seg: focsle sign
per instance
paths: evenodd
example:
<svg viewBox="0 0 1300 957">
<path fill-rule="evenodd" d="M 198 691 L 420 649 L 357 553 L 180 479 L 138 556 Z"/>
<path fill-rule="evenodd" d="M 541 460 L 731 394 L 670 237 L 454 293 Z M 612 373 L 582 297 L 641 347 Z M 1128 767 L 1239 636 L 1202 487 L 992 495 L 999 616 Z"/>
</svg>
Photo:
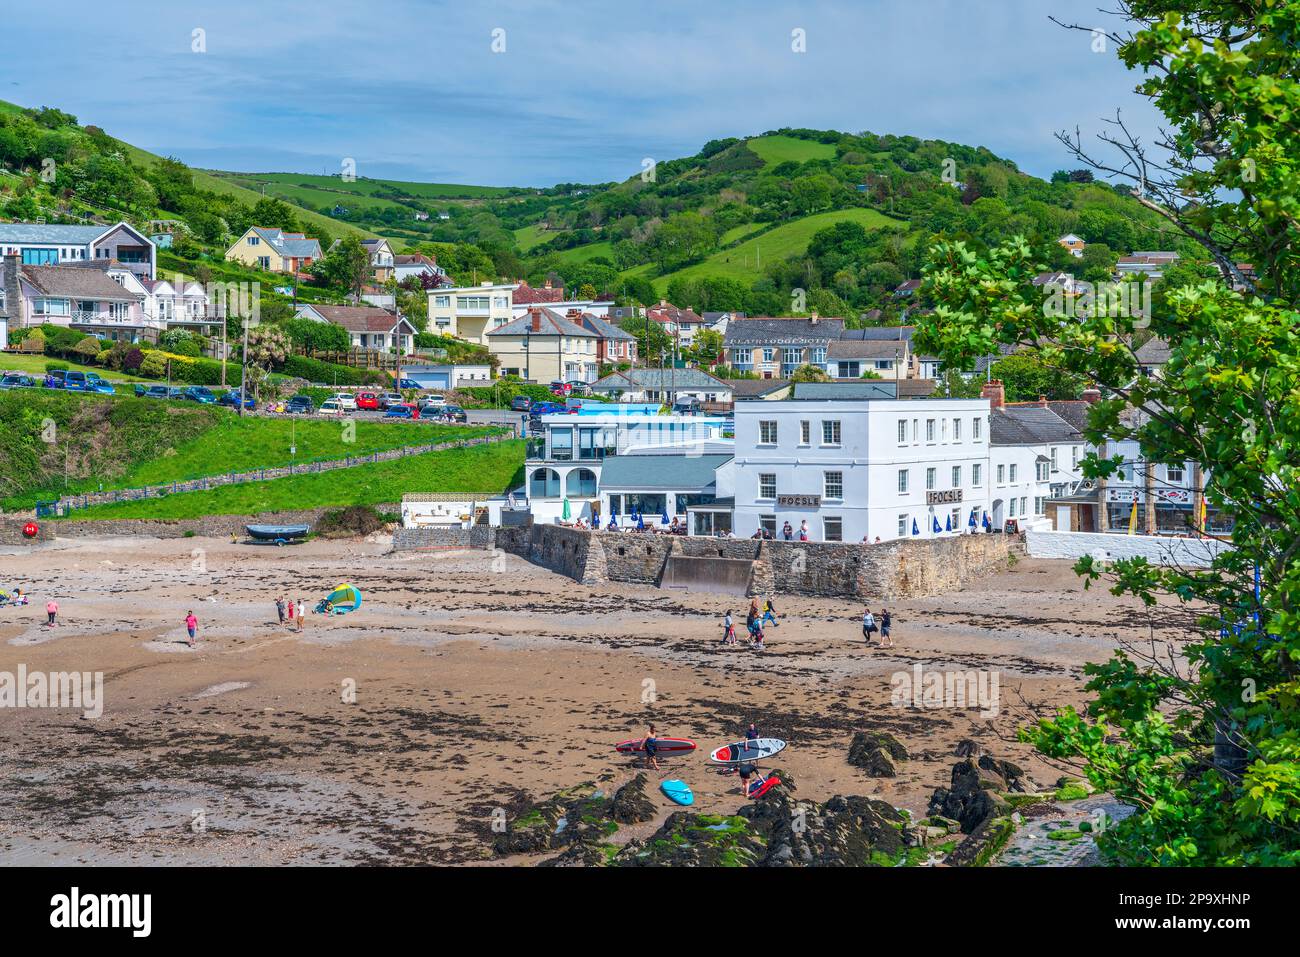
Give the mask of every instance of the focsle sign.
<svg viewBox="0 0 1300 957">
<path fill-rule="evenodd" d="M 959 503 L 963 501 L 963 490 L 959 489 L 952 489 L 941 491 L 931 491 L 927 492 L 927 505 Z"/>
<path fill-rule="evenodd" d="M 821 495 L 779 495 L 777 500 L 778 506 L 782 507 L 803 508 L 801 507 L 819 508 Z"/>
</svg>

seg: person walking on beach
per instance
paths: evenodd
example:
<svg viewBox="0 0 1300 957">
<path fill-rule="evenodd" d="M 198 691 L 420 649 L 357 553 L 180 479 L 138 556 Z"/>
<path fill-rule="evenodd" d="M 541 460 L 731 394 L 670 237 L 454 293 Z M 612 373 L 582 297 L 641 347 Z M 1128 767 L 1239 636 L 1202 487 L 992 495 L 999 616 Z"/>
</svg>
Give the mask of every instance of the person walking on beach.
<svg viewBox="0 0 1300 957">
<path fill-rule="evenodd" d="M 195 645 L 196 634 L 198 623 L 197 619 L 192 610 L 190 610 L 185 619 L 185 623 L 188 634 L 188 643 L 191 648 Z"/>
<path fill-rule="evenodd" d="M 769 597 L 765 603 L 763 613 L 760 624 L 764 624 L 770 620 L 774 627 L 779 625 L 776 616 L 774 605 Z"/>
<path fill-rule="evenodd" d="M 286 602 L 284 596 L 276 597 L 275 604 L 279 621 L 279 624 L 284 625 L 286 622 Z"/>
<path fill-rule="evenodd" d="M 728 611 L 724 618 L 724 635 L 721 643 L 732 645 L 736 644 L 736 637 L 734 629 L 734 621 L 731 611 Z"/>
<path fill-rule="evenodd" d="M 306 615 L 306 607 L 303 601 L 299 599 L 296 604 L 297 618 L 297 631 L 301 633 L 303 631 L 305 615 Z"/>
<path fill-rule="evenodd" d="M 52 627 L 56 625 L 56 618 L 59 611 L 59 607 L 58 603 L 55 599 L 51 599 L 46 603 L 47 618 L 46 627 Z"/>
<path fill-rule="evenodd" d="M 294 600 L 289 600 L 287 604 L 287 613 L 288 623 L 291 628 L 294 626 L 294 622 L 296 611 L 296 604 Z"/>
<path fill-rule="evenodd" d="M 864 639 L 869 645 L 872 642 L 874 633 L 877 629 L 876 619 L 869 607 L 863 615 L 862 624 Z"/>
<path fill-rule="evenodd" d="M 660 770 L 657 760 L 657 743 L 655 726 L 651 723 L 648 727 L 648 732 L 641 742 L 645 757 L 646 767 L 652 767 L 656 771 Z"/>
<path fill-rule="evenodd" d="M 882 609 L 880 619 L 881 641 L 881 646 L 892 648 L 894 644 L 891 637 L 891 631 L 892 621 L 891 616 L 887 609 Z"/>
</svg>

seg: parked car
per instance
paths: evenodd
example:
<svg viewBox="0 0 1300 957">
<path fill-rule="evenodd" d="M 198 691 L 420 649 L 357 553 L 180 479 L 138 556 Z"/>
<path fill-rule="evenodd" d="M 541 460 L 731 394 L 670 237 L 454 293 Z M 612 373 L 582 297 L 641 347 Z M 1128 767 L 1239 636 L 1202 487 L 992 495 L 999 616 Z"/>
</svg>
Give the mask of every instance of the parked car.
<svg viewBox="0 0 1300 957">
<path fill-rule="evenodd" d="M 36 383 L 35 379 L 31 376 L 18 373 L 9 373 L 0 378 L 0 389 L 25 388 L 35 387 Z"/>
<path fill-rule="evenodd" d="M 418 390 L 422 387 L 416 380 L 404 377 L 397 384 L 397 389 L 409 389 Z"/>
<path fill-rule="evenodd" d="M 395 404 L 388 407 L 384 414 L 384 418 L 394 418 L 417 419 L 421 418 L 420 410 L 413 404 L 408 403 L 400 405 Z"/>
<path fill-rule="evenodd" d="M 360 410 L 367 410 L 371 411 L 379 409 L 380 398 L 378 394 L 371 392 L 360 392 L 355 397 L 356 408 Z"/>
<path fill-rule="evenodd" d="M 405 403 L 404 397 L 399 392 L 388 392 L 383 394 L 379 398 L 379 408 L 385 410 L 394 405 L 401 405 Z"/>
<path fill-rule="evenodd" d="M 467 414 L 463 408 L 455 405 L 445 405 L 443 414 L 449 421 L 459 423 L 467 423 L 468 419 Z"/>
<path fill-rule="evenodd" d="M 533 400 L 527 396 L 520 395 L 515 397 L 511 404 L 511 409 L 515 411 L 530 412 L 533 405 Z"/>
<path fill-rule="evenodd" d="M 700 413 L 701 409 L 701 404 L 698 398 L 693 396 L 679 396 L 676 400 L 672 408 L 673 414 L 686 415 L 696 415 Z"/>
<path fill-rule="evenodd" d="M 57 389 L 61 389 L 65 388 L 65 382 L 66 370 L 51 370 L 46 373 L 43 384 L 45 388 Z"/>
<path fill-rule="evenodd" d="M 550 382 L 549 389 L 552 394 L 561 397 L 566 397 L 571 393 L 572 389 L 570 384 L 560 380 Z"/>
<path fill-rule="evenodd" d="M 320 415 L 329 415 L 336 416 L 344 414 L 344 409 L 339 405 L 335 399 L 331 398 L 322 403 L 316 413 Z"/>
<path fill-rule="evenodd" d="M 76 391 L 84 391 L 86 384 L 86 373 L 78 371 L 68 371 L 64 373 L 64 388 Z"/>
<path fill-rule="evenodd" d="M 577 396 L 587 396 L 591 395 L 591 391 L 590 384 L 584 381 L 576 380 L 569 380 L 566 384 L 569 388 L 569 394 Z"/>
<path fill-rule="evenodd" d="M 136 397 L 145 397 L 148 388 L 142 383 L 135 383 L 133 387 L 133 392 Z"/>
<path fill-rule="evenodd" d="M 169 388 L 164 385 L 156 385 L 148 387 L 143 397 L 155 399 L 167 399 L 171 397 Z"/>
<path fill-rule="evenodd" d="M 217 400 L 215 395 L 207 386 L 192 386 L 185 389 L 182 393 L 181 398 L 189 401 L 193 401 L 202 404 L 214 404 Z"/>
<path fill-rule="evenodd" d="M 99 394 L 116 395 L 116 390 L 112 383 L 97 377 L 94 381 L 88 381 L 86 391 Z"/>
<path fill-rule="evenodd" d="M 358 407 L 356 399 L 351 393 L 336 393 L 331 398 L 339 408 L 345 411 L 356 411 Z"/>
<path fill-rule="evenodd" d="M 217 400 L 218 404 L 234 407 L 238 408 L 241 403 L 241 396 L 239 390 L 235 389 L 226 392 Z M 256 409 L 256 400 L 251 396 L 242 399 L 243 408 L 250 409 Z"/>
<path fill-rule="evenodd" d="M 312 414 L 315 410 L 315 404 L 311 397 L 306 395 L 297 395 L 290 398 L 286 404 L 285 408 L 285 412 L 289 414 Z"/>
<path fill-rule="evenodd" d="M 542 402 L 534 405 L 530 411 L 533 416 L 537 416 L 563 413 L 572 414 L 576 414 L 576 409 L 571 408 L 564 404 L 553 402 Z"/>
</svg>

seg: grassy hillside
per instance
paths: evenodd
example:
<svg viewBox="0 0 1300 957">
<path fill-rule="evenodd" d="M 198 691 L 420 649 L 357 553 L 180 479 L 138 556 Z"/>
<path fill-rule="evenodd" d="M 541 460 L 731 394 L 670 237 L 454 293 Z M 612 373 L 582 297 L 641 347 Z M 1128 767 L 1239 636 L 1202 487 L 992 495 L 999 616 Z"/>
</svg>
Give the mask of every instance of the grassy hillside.
<svg viewBox="0 0 1300 957">
<path fill-rule="evenodd" d="M 765 164 L 776 165 L 786 162 L 803 163 L 812 160 L 829 160 L 835 158 L 836 150 L 833 145 L 784 135 L 767 135 L 753 138 L 746 141 L 748 148 L 763 160 Z"/>
<path fill-rule="evenodd" d="M 133 518 L 185 519 L 213 515 L 250 515 L 258 512 L 398 502 L 407 492 L 503 492 L 516 487 L 523 482 L 524 441 L 514 440 L 497 444 L 410 457 L 358 467 L 347 472 L 348 481 L 339 481 L 339 473 L 307 474 L 258 483 L 248 483 L 142 501 L 111 504 L 73 512 L 75 520 Z"/>
<path fill-rule="evenodd" d="M 68 492 L 104 490 L 187 480 L 201 476 L 356 455 L 387 448 L 470 437 L 490 431 L 420 423 L 357 422 L 352 436 L 345 435 L 341 421 L 241 418 L 228 409 L 128 397 L 116 398 L 24 390 L 0 394 L 0 455 L 8 463 L 0 477 L 0 509 L 30 508 L 40 499 L 52 499 Z M 45 419 L 54 421 L 53 445 L 40 440 Z"/>
</svg>

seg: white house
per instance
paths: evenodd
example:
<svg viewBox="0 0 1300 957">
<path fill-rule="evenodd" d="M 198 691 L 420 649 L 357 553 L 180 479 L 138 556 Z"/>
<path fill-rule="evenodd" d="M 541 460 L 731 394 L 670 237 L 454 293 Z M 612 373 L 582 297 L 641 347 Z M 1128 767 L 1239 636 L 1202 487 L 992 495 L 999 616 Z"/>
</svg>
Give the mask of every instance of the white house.
<svg viewBox="0 0 1300 957">
<path fill-rule="evenodd" d="M 156 246 L 148 236 L 123 221 L 112 226 L 58 225 L 15 223 L 0 223 L 0 255 L 18 254 L 22 265 L 41 266 L 116 261 L 141 278 L 153 278 L 156 267 Z"/>
<path fill-rule="evenodd" d="M 514 283 L 500 284 L 485 282 L 477 286 L 436 288 L 428 290 L 428 331 L 454 336 L 482 345 L 488 345 L 487 333 L 509 322 L 514 318 L 513 303 Z"/>
<path fill-rule="evenodd" d="M 413 352 L 413 342 L 416 331 L 409 321 L 383 309 L 371 306 L 346 306 L 315 304 L 300 304 L 295 311 L 298 316 L 320 322 L 336 324 L 349 332 L 352 347 L 405 354 Z"/>
</svg>

